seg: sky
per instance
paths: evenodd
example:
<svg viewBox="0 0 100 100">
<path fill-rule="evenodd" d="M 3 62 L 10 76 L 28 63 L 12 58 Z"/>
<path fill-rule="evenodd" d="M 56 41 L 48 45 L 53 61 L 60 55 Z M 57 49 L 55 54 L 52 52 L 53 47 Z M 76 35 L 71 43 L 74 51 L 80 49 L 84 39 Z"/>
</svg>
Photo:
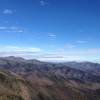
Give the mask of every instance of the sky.
<svg viewBox="0 0 100 100">
<path fill-rule="evenodd" d="M 100 44 L 99 46 L 100 40 L 100 0 L 0 0 L 0 55 L 1 57 L 8 56 L 14 56 L 23 57 L 29 59 L 36 59 L 44 61 L 87 61 L 100 62 Z"/>
</svg>

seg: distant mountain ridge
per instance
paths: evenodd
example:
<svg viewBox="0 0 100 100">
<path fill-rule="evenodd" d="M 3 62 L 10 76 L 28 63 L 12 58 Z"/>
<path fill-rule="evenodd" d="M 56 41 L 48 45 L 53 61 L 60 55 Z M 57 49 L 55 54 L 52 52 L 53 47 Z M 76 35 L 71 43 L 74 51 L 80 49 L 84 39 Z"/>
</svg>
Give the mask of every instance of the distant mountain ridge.
<svg viewBox="0 0 100 100">
<path fill-rule="evenodd" d="M 67 62 L 62 64 L 69 66 L 73 68 L 79 69 L 87 72 L 93 73 L 97 75 L 100 75 L 100 64 L 99 63 L 85 62 Z"/>
<path fill-rule="evenodd" d="M 45 67 L 43 66 L 48 67 L 55 67 L 53 66 L 60 67 L 68 67 L 83 71 L 94 74 L 95 75 L 100 75 L 100 64 L 99 63 L 85 62 L 73 62 L 59 63 L 54 63 L 46 62 L 42 62 L 38 60 L 32 59 L 34 60 L 30 59 L 32 60 L 27 60 L 23 58 L 19 57 L 9 56 L 11 57 L 0 57 L 0 67 L 4 67 L 2 68 L 7 67 L 11 67 L 12 66 L 16 67 L 17 66 L 13 66 L 19 64 L 22 68 L 23 65 L 27 65 L 28 68 L 28 64 L 30 66 L 34 65 L 33 66 L 35 65 L 39 67 Z M 10 65 L 10 66 L 7 65 L 11 64 Z"/>
</svg>

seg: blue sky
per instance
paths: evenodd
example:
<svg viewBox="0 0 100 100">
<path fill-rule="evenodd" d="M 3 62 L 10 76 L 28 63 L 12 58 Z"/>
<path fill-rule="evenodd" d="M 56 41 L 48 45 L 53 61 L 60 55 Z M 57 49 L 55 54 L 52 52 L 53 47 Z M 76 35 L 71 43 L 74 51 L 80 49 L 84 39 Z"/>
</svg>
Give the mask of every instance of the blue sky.
<svg viewBox="0 0 100 100">
<path fill-rule="evenodd" d="M 0 55 L 3 56 L 19 56 L 27 58 L 34 58 L 45 61 L 74 61 L 72 60 L 79 61 L 89 61 L 100 62 L 100 44 L 99 46 L 100 40 L 100 1 L 98 0 L 0 0 Z"/>
</svg>

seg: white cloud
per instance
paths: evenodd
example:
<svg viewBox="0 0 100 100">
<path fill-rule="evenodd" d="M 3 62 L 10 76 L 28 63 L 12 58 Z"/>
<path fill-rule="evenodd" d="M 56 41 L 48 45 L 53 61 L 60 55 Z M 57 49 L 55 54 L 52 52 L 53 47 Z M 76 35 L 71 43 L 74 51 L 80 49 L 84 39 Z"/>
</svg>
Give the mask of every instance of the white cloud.
<svg viewBox="0 0 100 100">
<path fill-rule="evenodd" d="M 100 49 L 88 49 L 86 50 L 71 50 L 73 51 L 67 50 L 62 52 L 58 51 L 60 52 L 47 53 L 41 56 L 39 56 L 41 57 L 37 59 L 44 61 L 55 61 L 53 62 L 57 61 L 55 62 L 59 61 L 57 62 L 61 61 L 59 62 L 73 61 L 87 61 L 100 62 L 100 55 L 99 57 L 100 53 Z"/>
<path fill-rule="evenodd" d="M 52 37 L 56 37 L 56 35 L 54 34 L 50 34 L 47 36 Z"/>
<path fill-rule="evenodd" d="M 32 47 L 27 47 L 11 46 L 0 46 L 0 57 L 10 56 L 14 56 L 21 57 L 29 59 L 37 59 L 43 61 L 52 61 L 56 62 L 54 61 L 58 62 L 56 61 L 60 62 L 58 61 L 62 62 L 65 61 L 63 62 L 68 61 L 87 61 L 100 62 L 100 48 L 88 49 L 79 49 L 75 50 L 75 49 L 68 50 L 58 51 L 46 52 L 40 48 Z"/>
<path fill-rule="evenodd" d="M 40 5 L 42 6 L 44 6 L 48 3 L 46 1 L 42 0 L 40 0 Z"/>
<path fill-rule="evenodd" d="M 37 59 L 37 58 L 42 51 L 43 53 L 43 50 L 39 48 L 33 47 L 25 47 L 11 46 L 0 46 L 0 57 L 13 56 L 20 57 L 33 59 Z"/>
<path fill-rule="evenodd" d="M 6 27 L 2 27 L 1 25 L 0 30 L 6 30 L 8 28 Z"/>
<path fill-rule="evenodd" d="M 13 14 L 13 11 L 9 9 L 5 9 L 3 12 L 3 14 Z"/>
<path fill-rule="evenodd" d="M 40 52 L 43 51 L 39 48 L 31 47 L 24 47 L 12 46 L 0 46 L 0 52 Z"/>
<path fill-rule="evenodd" d="M 80 41 L 82 40 L 76 42 L 82 44 L 87 43 L 87 41 Z"/>
<path fill-rule="evenodd" d="M 76 56 L 64 56 L 66 57 L 62 56 L 61 57 L 59 56 L 54 56 L 50 57 L 43 57 L 39 58 L 39 60 L 44 61 L 59 62 L 63 62 L 72 61 L 80 61 L 80 57 Z"/>
<path fill-rule="evenodd" d="M 66 44 L 64 49 L 71 49 L 77 46 L 74 46 L 76 45 L 71 44 Z"/>
<path fill-rule="evenodd" d="M 19 32 L 17 33 L 25 32 L 23 30 L 17 27 L 11 26 L 10 27 L 0 26 L 0 31 L 9 32 Z"/>
<path fill-rule="evenodd" d="M 54 40 L 56 37 L 56 35 L 54 34 L 48 34 L 48 36 L 50 40 Z"/>
</svg>

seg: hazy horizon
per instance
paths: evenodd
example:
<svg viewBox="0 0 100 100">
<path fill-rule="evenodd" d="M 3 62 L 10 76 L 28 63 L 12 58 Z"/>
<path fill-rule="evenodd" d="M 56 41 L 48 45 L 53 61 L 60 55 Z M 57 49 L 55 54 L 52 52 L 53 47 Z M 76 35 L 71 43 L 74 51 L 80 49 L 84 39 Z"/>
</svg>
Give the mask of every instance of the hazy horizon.
<svg viewBox="0 0 100 100">
<path fill-rule="evenodd" d="M 98 0 L 1 0 L 0 3 L 0 57 L 12 56 L 21 57 L 29 59 L 37 59 L 43 61 L 55 61 L 59 62 L 74 61 L 81 61 L 100 62 L 100 48 L 99 44 L 100 40 L 100 1 Z"/>
</svg>

